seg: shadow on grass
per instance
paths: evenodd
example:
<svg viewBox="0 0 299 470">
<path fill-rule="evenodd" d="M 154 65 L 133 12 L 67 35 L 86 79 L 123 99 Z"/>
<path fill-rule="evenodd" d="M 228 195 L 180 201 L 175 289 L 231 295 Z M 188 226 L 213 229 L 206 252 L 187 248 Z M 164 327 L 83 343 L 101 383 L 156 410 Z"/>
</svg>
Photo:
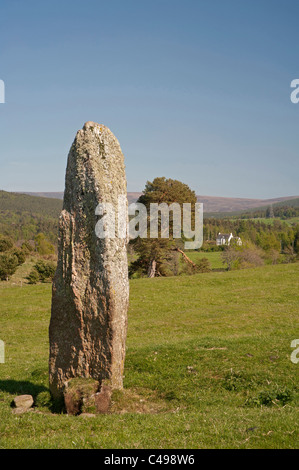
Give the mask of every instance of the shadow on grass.
<svg viewBox="0 0 299 470">
<path fill-rule="evenodd" d="M 0 391 L 8 393 L 12 395 L 22 395 L 27 394 L 32 395 L 34 399 L 36 398 L 39 393 L 50 390 L 48 388 L 42 385 L 35 384 L 28 381 L 5 380 L 0 380 Z"/>
<path fill-rule="evenodd" d="M 42 407 L 46 408 L 53 413 L 61 413 L 64 409 L 64 405 L 63 401 L 52 400 L 49 390 L 46 386 L 37 384 L 27 381 L 5 380 L 0 380 L 0 392 L 5 392 L 10 394 L 14 396 L 23 395 L 32 395 L 34 402 L 33 406 Z"/>
</svg>

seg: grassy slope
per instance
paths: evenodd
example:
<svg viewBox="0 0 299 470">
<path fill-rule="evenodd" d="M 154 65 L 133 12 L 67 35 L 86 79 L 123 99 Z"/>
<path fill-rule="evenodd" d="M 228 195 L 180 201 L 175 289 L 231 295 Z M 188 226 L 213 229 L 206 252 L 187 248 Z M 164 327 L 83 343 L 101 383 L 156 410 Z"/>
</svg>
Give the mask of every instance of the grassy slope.
<svg viewBox="0 0 299 470">
<path fill-rule="evenodd" d="M 35 395 L 47 388 L 48 327 L 50 311 L 51 285 L 4 287 L 0 290 L 1 315 L 0 338 L 6 342 L 6 364 L 0 364 L 0 447 L 117 448 L 298 448 L 298 380 L 299 366 L 290 361 L 290 342 L 299 336 L 298 327 L 299 292 L 298 287 L 299 264 L 273 266 L 228 273 L 213 273 L 177 278 L 140 279 L 131 281 L 131 294 L 125 377 L 125 387 L 157 391 L 159 397 L 168 402 L 173 412 L 154 414 L 105 415 L 87 419 L 62 415 L 28 413 L 19 417 L 12 415 L 9 405 L 15 394 L 28 393 Z M 256 397 L 259 392 L 286 387 L 292 390 L 295 399 L 285 406 L 255 407 L 244 406 L 247 397 Z M 227 385 L 234 383 L 236 390 L 228 390 Z"/>
</svg>

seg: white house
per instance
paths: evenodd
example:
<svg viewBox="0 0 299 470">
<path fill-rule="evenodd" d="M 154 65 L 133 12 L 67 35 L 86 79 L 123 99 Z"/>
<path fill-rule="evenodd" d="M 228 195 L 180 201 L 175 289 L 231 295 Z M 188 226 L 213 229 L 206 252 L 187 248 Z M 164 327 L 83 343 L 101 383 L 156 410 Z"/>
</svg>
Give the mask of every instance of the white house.
<svg viewBox="0 0 299 470">
<path fill-rule="evenodd" d="M 225 245 L 229 246 L 232 243 L 234 243 L 240 246 L 242 245 L 242 241 L 240 237 L 234 237 L 232 233 L 228 234 L 223 234 L 219 232 L 217 237 L 216 240 L 216 245 L 219 246 Z"/>
</svg>

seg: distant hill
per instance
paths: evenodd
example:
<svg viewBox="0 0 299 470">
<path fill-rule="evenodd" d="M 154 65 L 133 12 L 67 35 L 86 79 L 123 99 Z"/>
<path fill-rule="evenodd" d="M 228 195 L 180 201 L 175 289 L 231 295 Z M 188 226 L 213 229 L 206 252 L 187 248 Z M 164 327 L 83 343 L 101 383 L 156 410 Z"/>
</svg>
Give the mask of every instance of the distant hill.
<svg viewBox="0 0 299 470">
<path fill-rule="evenodd" d="M 295 208 L 299 207 L 299 197 L 296 198 L 284 201 L 274 204 L 273 208 L 274 207 L 291 207 Z"/>
<path fill-rule="evenodd" d="M 291 212 L 286 209 L 293 209 L 294 215 L 298 216 L 299 202 L 299 197 L 295 197 L 290 199 L 280 198 L 281 200 L 273 203 L 274 199 L 264 200 L 264 204 L 262 205 L 243 210 L 232 211 L 222 212 L 208 212 L 208 217 L 224 218 L 233 217 L 247 218 L 260 217 L 265 217 L 267 209 L 272 206 L 274 212 L 276 217 L 281 217 L 285 218 L 292 217 L 286 213 Z M 266 205 L 266 201 L 268 204 Z"/>
<path fill-rule="evenodd" d="M 26 211 L 35 214 L 46 215 L 52 217 L 59 217 L 60 212 L 62 208 L 62 201 L 59 199 L 54 199 L 46 197 L 47 196 L 41 197 L 32 196 L 25 194 L 21 193 L 17 193 L 2 191 L 0 189 L 0 210 L 19 211 Z"/>
<path fill-rule="evenodd" d="M 20 194 L 24 194 L 32 196 L 39 197 L 59 199 L 63 200 L 64 193 L 62 192 L 26 192 L 22 193 L 18 193 Z M 128 192 L 127 195 L 129 204 L 136 202 L 141 194 L 143 194 L 140 192 Z"/>
<path fill-rule="evenodd" d="M 293 199 L 299 199 L 299 196 L 281 197 L 280 198 L 266 199 L 233 198 L 220 197 L 197 195 L 198 201 L 204 203 L 204 212 L 211 213 L 221 212 L 222 213 L 241 211 L 263 207 L 278 203 L 282 204 Z M 54 198 L 63 199 L 63 192 L 44 192 L 36 193 L 33 192 L 29 193 L 23 193 L 33 196 L 37 196 L 47 198 Z M 136 202 L 139 197 L 142 193 L 140 192 L 127 192 L 129 204 Z"/>
<path fill-rule="evenodd" d="M 62 201 L 59 199 L 52 199 L 44 197 L 39 197 L 16 193 L 12 193 L 4 191 L 0 191 L 0 234 L 11 237 L 15 240 L 31 240 L 40 232 L 44 233 L 51 242 L 56 243 L 58 226 L 58 220 L 62 207 Z"/>
<path fill-rule="evenodd" d="M 236 198 L 217 197 L 209 196 L 197 196 L 198 200 L 204 204 L 204 211 L 209 213 L 216 212 L 221 213 L 223 212 L 228 213 L 232 212 L 258 208 L 263 207 L 267 207 L 273 204 L 287 201 L 298 198 L 299 196 L 282 197 L 278 198 L 268 199 L 258 199 Z"/>
<path fill-rule="evenodd" d="M 17 192 L 17 194 L 24 194 L 37 197 L 41 197 L 55 199 L 63 199 L 63 197 L 64 193 L 62 192 Z"/>
</svg>

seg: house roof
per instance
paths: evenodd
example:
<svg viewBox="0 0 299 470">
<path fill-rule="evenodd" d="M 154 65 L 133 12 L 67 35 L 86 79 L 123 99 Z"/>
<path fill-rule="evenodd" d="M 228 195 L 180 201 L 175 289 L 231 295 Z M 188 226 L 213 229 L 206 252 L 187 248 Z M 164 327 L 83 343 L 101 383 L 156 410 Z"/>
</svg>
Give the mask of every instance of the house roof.
<svg viewBox="0 0 299 470">
<path fill-rule="evenodd" d="M 225 234 L 219 233 L 217 237 L 218 238 L 223 238 L 227 239 L 232 235 L 230 234 Z"/>
</svg>

